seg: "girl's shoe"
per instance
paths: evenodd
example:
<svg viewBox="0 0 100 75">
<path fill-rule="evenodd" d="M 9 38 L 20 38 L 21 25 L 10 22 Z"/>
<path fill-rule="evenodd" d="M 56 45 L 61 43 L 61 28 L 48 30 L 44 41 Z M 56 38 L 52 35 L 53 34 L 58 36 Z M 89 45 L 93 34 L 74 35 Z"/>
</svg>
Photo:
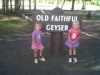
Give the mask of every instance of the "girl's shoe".
<svg viewBox="0 0 100 75">
<path fill-rule="evenodd" d="M 45 58 L 43 57 L 38 59 L 41 61 L 45 61 Z"/>
<path fill-rule="evenodd" d="M 77 58 L 73 58 L 73 60 L 75 63 L 78 62 Z"/>
<path fill-rule="evenodd" d="M 68 62 L 71 63 L 72 63 L 72 58 L 69 58 Z"/>
<path fill-rule="evenodd" d="M 38 59 L 34 59 L 35 64 L 38 64 Z"/>
</svg>

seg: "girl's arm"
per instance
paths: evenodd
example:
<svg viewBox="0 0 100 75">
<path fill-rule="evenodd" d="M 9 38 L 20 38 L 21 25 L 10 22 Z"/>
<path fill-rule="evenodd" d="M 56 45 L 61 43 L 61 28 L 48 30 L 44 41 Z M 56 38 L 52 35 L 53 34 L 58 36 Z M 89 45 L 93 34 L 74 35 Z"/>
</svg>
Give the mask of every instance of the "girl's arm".
<svg viewBox="0 0 100 75">
<path fill-rule="evenodd" d="M 79 40 L 80 36 L 79 35 L 74 43 Z"/>
<path fill-rule="evenodd" d="M 72 42 L 70 37 L 70 33 L 68 33 L 68 38 L 72 44 Z"/>
<path fill-rule="evenodd" d="M 79 31 L 79 35 L 76 40 L 77 41 L 72 42 L 74 43 L 78 41 L 81 35 L 81 30 Z"/>
<path fill-rule="evenodd" d="M 79 35 L 76 40 L 77 41 L 78 41 L 81 35 L 81 31 L 80 30 Z"/>
<path fill-rule="evenodd" d="M 32 42 L 36 45 L 35 37 L 36 36 L 32 35 Z"/>
<path fill-rule="evenodd" d="M 79 40 L 80 36 L 78 36 L 75 42 Z"/>
</svg>

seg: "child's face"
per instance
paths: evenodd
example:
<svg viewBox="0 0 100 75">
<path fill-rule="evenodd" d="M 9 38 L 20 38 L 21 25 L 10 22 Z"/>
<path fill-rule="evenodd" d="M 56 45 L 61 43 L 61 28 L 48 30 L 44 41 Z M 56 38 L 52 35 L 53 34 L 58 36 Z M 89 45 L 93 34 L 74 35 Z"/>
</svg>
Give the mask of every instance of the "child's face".
<svg viewBox="0 0 100 75">
<path fill-rule="evenodd" d="M 40 29 L 41 31 L 42 26 L 40 24 L 36 24 L 35 26 L 35 30 L 39 31 Z"/>
<path fill-rule="evenodd" d="M 79 30 L 79 25 L 80 24 L 77 23 L 73 24 L 73 28 L 77 30 L 78 28 Z"/>
</svg>

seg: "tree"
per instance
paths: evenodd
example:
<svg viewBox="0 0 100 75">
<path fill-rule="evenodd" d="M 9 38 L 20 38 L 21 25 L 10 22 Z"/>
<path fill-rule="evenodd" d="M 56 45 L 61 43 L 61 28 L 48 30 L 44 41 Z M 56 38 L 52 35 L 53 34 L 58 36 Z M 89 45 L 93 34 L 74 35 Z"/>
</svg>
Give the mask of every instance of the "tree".
<svg viewBox="0 0 100 75">
<path fill-rule="evenodd" d="M 8 12 L 8 6 L 9 0 L 2 0 L 3 5 L 2 6 L 3 13 L 5 16 Z"/>
<path fill-rule="evenodd" d="M 29 0 L 29 11 L 31 11 L 31 0 Z"/>
<path fill-rule="evenodd" d="M 83 3 L 82 10 L 85 10 L 86 8 L 86 4 L 85 0 L 82 0 Z"/>
<path fill-rule="evenodd" d="M 62 5 L 61 8 L 62 9 L 64 5 L 66 0 L 64 0 Z"/>
<path fill-rule="evenodd" d="M 2 0 L 3 6 L 2 4 L 3 15 L 7 14 L 6 13 L 5 2 L 5 0 Z"/>
<path fill-rule="evenodd" d="M 71 10 L 75 10 L 74 9 L 75 0 L 72 0 L 72 6 Z"/>
<path fill-rule="evenodd" d="M 22 3 L 23 7 L 22 5 L 23 9 L 23 13 L 24 11 L 24 0 L 22 0 Z"/>
<path fill-rule="evenodd" d="M 10 0 L 10 7 L 12 13 L 12 0 Z"/>
<path fill-rule="evenodd" d="M 21 1 L 19 0 L 15 0 L 15 12 L 17 15 L 20 8 L 21 4 Z"/>
<path fill-rule="evenodd" d="M 59 0 L 56 0 L 57 6 L 58 8 L 59 6 Z"/>
<path fill-rule="evenodd" d="M 36 0 L 34 0 L 34 10 L 36 10 Z"/>
<path fill-rule="evenodd" d="M 9 0 L 6 0 L 6 15 L 8 13 L 9 9 L 8 8 L 9 4 Z"/>
</svg>

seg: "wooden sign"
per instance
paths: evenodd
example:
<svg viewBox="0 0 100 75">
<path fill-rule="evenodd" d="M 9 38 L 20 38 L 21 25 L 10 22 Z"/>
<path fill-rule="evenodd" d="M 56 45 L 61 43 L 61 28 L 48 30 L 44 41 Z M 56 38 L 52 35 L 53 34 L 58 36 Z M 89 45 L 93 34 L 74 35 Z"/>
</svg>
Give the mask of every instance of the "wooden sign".
<svg viewBox="0 0 100 75">
<path fill-rule="evenodd" d="M 40 21 L 42 23 L 43 29 L 43 30 L 53 32 L 61 32 L 68 31 L 68 29 L 72 26 L 72 22 L 75 21 L 79 21 L 81 27 L 82 29 L 82 17 L 78 15 L 74 15 L 60 14 L 45 14 L 35 13 L 34 15 L 33 13 L 32 20 L 33 18 L 33 23 L 37 22 L 35 21 Z"/>
</svg>

